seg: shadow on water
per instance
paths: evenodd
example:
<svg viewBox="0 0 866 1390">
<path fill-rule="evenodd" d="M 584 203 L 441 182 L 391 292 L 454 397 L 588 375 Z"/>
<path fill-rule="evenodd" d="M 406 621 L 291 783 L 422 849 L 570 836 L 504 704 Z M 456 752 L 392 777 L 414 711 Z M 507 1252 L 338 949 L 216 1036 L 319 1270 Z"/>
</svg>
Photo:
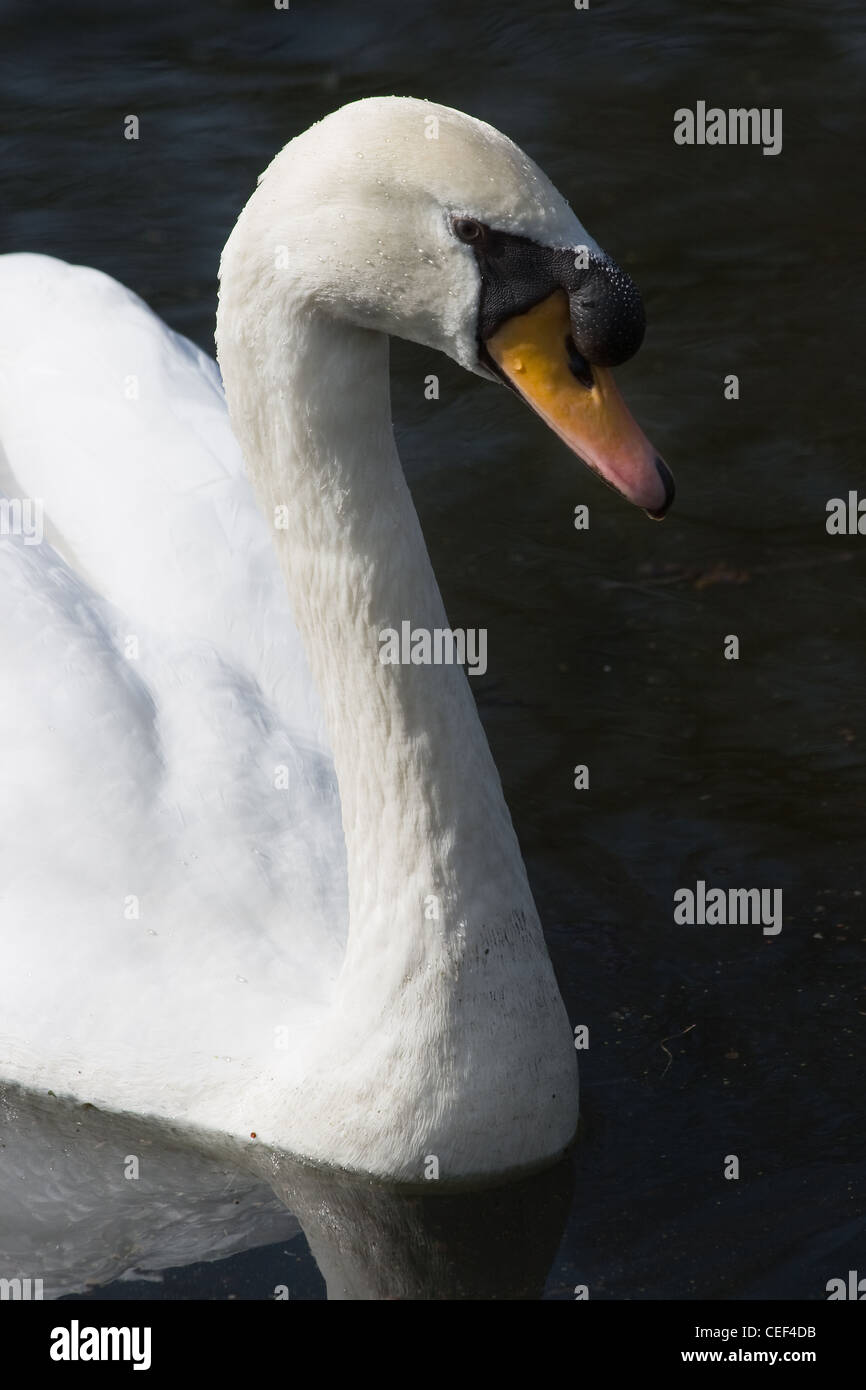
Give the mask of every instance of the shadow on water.
<svg viewBox="0 0 866 1390">
<path fill-rule="evenodd" d="M 573 1189 L 573 1164 L 570 1155 L 554 1167 L 510 1184 L 452 1194 L 403 1191 L 365 1180 L 304 1167 L 283 1155 L 211 1140 L 198 1147 L 174 1128 L 9 1088 L 0 1095 L 0 1278 L 41 1279 L 43 1298 L 119 1298 L 172 1296 L 172 1270 L 198 1266 L 199 1297 L 226 1297 L 225 1288 L 249 1298 L 321 1298 L 323 1279 L 328 1300 L 539 1299 L 565 1225 Z M 322 1278 L 317 1281 L 304 1266 L 304 1237 Z M 255 1250 L 256 1278 L 244 1266 L 244 1255 Z"/>
</svg>

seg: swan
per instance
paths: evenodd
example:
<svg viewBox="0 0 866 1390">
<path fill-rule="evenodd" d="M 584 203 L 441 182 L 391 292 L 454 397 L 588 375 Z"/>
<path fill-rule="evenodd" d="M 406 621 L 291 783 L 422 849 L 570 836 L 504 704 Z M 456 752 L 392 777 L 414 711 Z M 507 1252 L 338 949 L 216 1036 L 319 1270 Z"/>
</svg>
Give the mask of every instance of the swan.
<svg viewBox="0 0 866 1390">
<path fill-rule="evenodd" d="M 231 1255 L 285 1243 L 302 1234 L 327 1286 L 327 1299 L 395 1299 L 540 1298 L 573 1203 L 575 1170 L 568 1158 L 514 1183 L 472 1184 L 442 1196 L 443 1185 L 429 1181 L 423 1191 L 300 1163 L 257 1146 L 189 1145 L 162 1122 L 117 1115 L 31 1092 L 16 1091 L 7 1108 L 0 1094 L 0 1278 L 39 1279 L 44 1300 L 102 1290 L 116 1280 L 160 1281 L 165 1271 L 224 1260 Z M 308 1269 L 271 1258 L 255 1262 L 259 1284 L 246 1287 L 247 1297 L 279 1297 L 274 1282 L 287 1278 L 293 1300 Z M 139 1156 L 141 1181 L 128 1180 L 129 1156 Z M 212 1288 L 231 1274 L 225 1266 L 204 1277 Z M 209 1296 L 197 1278 L 199 1297 Z"/>
<path fill-rule="evenodd" d="M 267 168 L 229 237 L 220 266 L 216 365 L 105 274 L 31 254 L 0 257 L 0 484 L 3 488 L 0 713 L 5 736 L 2 803 L 0 1080 L 286 1152 L 306 1162 L 398 1183 L 460 1183 L 550 1164 L 574 1139 L 578 1112 L 576 1052 L 509 813 L 465 673 L 454 664 L 384 664 L 379 643 L 384 630 L 449 628 L 396 449 L 390 420 L 388 342 L 391 334 L 440 350 L 477 376 L 511 387 L 610 485 L 655 517 L 673 498 L 673 479 L 619 397 L 609 369 L 637 351 L 645 324 L 633 282 L 603 253 L 541 170 L 511 141 L 481 120 L 427 101 L 388 97 L 347 104 L 290 142 Z M 25 525 L 27 499 L 38 506 L 39 532 Z"/>
</svg>

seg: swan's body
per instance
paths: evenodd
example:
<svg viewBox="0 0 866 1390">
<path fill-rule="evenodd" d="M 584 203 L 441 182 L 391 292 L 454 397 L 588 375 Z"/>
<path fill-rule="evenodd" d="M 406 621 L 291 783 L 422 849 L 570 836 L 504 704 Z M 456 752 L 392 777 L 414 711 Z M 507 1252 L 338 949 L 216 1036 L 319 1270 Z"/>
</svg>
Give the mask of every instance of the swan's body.
<svg viewBox="0 0 866 1390">
<path fill-rule="evenodd" d="M 45 544 L 0 538 L 0 716 L 7 737 L 0 804 L 2 971 L 0 983 L 0 1079 L 272 1143 L 314 1161 L 415 1181 L 435 1154 L 443 1180 L 519 1169 L 550 1159 L 570 1142 L 578 1115 L 575 1052 L 503 795 L 463 672 L 453 666 L 382 666 L 377 633 L 406 619 L 429 630 L 448 625 L 392 439 L 385 333 L 398 333 L 442 349 L 484 376 L 494 363 L 479 358 L 477 265 L 447 220 L 454 212 L 548 247 L 595 246 L 550 183 L 508 140 L 468 117 L 420 102 L 384 98 L 343 108 L 279 154 L 239 220 L 224 252 L 217 336 L 233 431 L 215 367 L 106 276 L 34 256 L 0 258 L 0 484 L 7 497 L 44 500 Z M 640 463 L 633 497 L 659 509 L 659 479 Z"/>
</svg>

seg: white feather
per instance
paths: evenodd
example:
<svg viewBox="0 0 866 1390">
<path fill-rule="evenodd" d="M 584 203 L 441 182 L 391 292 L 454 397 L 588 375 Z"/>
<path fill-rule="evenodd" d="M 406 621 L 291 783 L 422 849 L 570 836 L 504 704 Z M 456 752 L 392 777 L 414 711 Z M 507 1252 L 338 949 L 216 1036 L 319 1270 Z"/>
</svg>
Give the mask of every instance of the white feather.
<svg viewBox="0 0 866 1390">
<path fill-rule="evenodd" d="M 8 497 L 43 499 L 47 539 L 0 538 L 0 720 L 6 735 L 0 815 L 0 1076 L 111 1107 L 260 1139 L 315 1161 L 415 1181 L 435 1153 L 444 1179 L 519 1169 L 554 1157 L 573 1135 L 577 1103 L 575 1054 L 511 822 L 465 676 L 457 667 L 382 667 L 377 632 L 405 617 L 427 628 L 448 625 L 391 435 L 385 332 L 418 339 L 479 370 L 474 337 L 479 279 L 471 252 L 449 233 L 452 210 L 556 244 L 594 244 L 541 172 L 502 135 L 460 113 L 407 99 L 381 98 L 344 108 L 287 146 L 264 176 L 225 248 L 218 333 L 231 425 L 216 367 L 107 276 L 36 256 L 0 258 L 0 480 Z"/>
</svg>

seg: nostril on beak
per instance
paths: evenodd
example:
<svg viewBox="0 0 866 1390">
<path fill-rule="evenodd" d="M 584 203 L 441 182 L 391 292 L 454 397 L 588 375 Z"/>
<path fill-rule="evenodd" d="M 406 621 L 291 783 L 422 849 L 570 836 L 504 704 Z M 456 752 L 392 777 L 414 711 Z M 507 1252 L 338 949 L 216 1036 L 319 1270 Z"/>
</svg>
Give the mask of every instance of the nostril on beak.
<svg viewBox="0 0 866 1390">
<path fill-rule="evenodd" d="M 676 490 L 673 476 L 665 463 L 660 457 L 656 457 L 655 462 L 657 471 L 665 489 L 665 499 L 661 509 L 653 511 L 647 511 L 647 515 L 654 519 L 663 519 L 673 503 Z"/>
<path fill-rule="evenodd" d="M 564 341 L 570 369 L 575 378 L 584 386 L 589 389 L 593 388 L 594 380 L 591 367 L 587 360 L 579 351 L 571 335 L 568 335 Z"/>
</svg>

